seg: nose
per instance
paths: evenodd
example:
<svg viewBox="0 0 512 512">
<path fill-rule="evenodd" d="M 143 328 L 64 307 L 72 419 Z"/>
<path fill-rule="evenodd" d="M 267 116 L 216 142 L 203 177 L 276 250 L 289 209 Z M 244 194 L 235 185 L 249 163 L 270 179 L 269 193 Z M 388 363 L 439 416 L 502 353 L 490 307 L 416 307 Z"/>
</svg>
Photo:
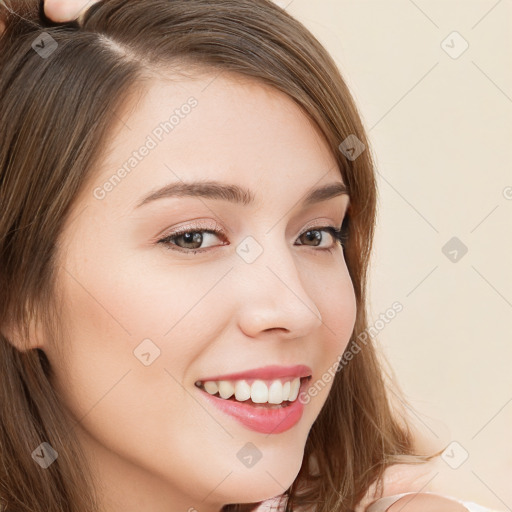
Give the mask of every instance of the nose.
<svg viewBox="0 0 512 512">
<path fill-rule="evenodd" d="M 307 291 L 307 279 L 313 279 L 313 275 L 308 277 L 298 269 L 292 253 L 285 243 L 271 243 L 269 239 L 262 253 L 254 262 L 248 264 L 241 260 L 238 264 L 235 278 L 237 283 L 236 289 L 239 294 L 237 313 L 239 326 L 246 335 L 252 337 L 261 337 L 263 332 L 269 335 L 279 334 L 281 338 L 294 338 L 306 336 L 322 325 L 321 314 L 312 298 Z"/>
</svg>

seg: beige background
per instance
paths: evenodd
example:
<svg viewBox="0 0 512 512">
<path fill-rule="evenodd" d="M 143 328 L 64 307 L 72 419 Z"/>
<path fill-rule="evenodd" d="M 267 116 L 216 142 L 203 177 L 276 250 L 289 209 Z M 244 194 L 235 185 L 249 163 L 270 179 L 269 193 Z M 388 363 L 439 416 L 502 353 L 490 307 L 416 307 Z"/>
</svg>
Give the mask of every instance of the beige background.
<svg viewBox="0 0 512 512">
<path fill-rule="evenodd" d="M 432 482 L 432 488 L 503 511 L 512 510 L 512 148 L 512 2 L 505 0 L 454 1 L 408 0 L 374 1 L 358 0 L 285 0 L 276 2 L 305 24 L 333 55 L 358 104 L 370 138 L 379 173 L 379 214 L 371 281 L 371 318 L 375 320 L 398 300 L 404 309 L 377 334 L 379 341 L 418 416 L 418 423 L 440 447 L 456 440 L 457 444 L 447 454 L 450 461 Z M 454 236 L 469 249 L 453 263 L 441 249 Z M 457 469 L 451 468 L 461 462 L 467 451 L 468 457 Z M 460 56 L 465 40 L 469 46 Z"/>
</svg>

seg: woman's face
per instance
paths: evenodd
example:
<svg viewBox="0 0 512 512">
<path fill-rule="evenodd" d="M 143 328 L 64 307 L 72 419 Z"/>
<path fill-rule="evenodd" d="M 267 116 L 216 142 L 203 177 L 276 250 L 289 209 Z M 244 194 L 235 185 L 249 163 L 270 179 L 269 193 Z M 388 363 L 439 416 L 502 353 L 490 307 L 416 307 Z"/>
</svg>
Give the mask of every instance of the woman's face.
<svg viewBox="0 0 512 512">
<path fill-rule="evenodd" d="M 63 347 L 66 357 L 60 359 L 49 342 L 43 346 L 55 371 L 54 385 L 78 423 L 76 431 L 90 457 L 105 497 L 104 510 L 217 511 L 226 503 L 256 502 L 280 494 L 292 484 L 300 468 L 308 433 L 324 405 L 333 380 L 322 375 L 334 369 L 352 334 L 356 312 L 354 291 L 341 246 L 327 228 L 340 228 L 348 206 L 349 196 L 341 194 L 306 203 L 310 191 L 330 184 L 343 184 L 339 169 L 319 131 L 287 95 L 238 76 L 226 73 L 168 80 L 153 79 L 148 92 L 119 120 L 107 155 L 75 203 L 59 242 L 58 288 L 64 305 L 59 315 L 66 333 Z M 291 406 L 296 423 L 283 419 L 271 434 L 268 421 L 242 423 L 216 405 L 222 400 L 195 386 L 196 381 L 269 366 L 308 365 L 317 391 L 300 397 L 304 413 Z M 154 193 L 172 185 L 182 186 L 197 181 L 217 181 L 216 193 L 224 187 L 240 187 L 252 195 L 252 201 L 235 202 L 233 192 L 198 195 Z M 160 243 L 183 227 L 188 233 Z M 257 419 L 263 410 L 249 405 Z M 279 380 L 285 387 L 291 376 Z"/>
</svg>

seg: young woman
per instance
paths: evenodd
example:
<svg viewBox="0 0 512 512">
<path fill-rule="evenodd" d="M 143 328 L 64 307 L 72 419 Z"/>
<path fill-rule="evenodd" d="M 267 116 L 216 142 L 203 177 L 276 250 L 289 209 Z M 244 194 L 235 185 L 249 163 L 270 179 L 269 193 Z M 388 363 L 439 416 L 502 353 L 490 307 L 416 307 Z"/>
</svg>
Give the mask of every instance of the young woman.
<svg viewBox="0 0 512 512">
<path fill-rule="evenodd" d="M 368 142 L 352 98 L 331 57 L 304 26 L 267 0 L 109 0 L 90 4 L 78 21 L 79 3 L 67 8 L 74 18 L 50 20 L 52 3 L 16 0 L 0 5 L 3 30 L 0 60 L 0 393 L 0 496 L 5 511 L 57 512 L 180 511 L 222 512 L 266 510 L 276 496 L 283 510 L 326 512 L 405 510 L 465 511 L 474 505 L 426 491 L 414 482 L 435 454 L 425 452 L 406 416 L 388 397 L 385 377 L 367 328 L 365 285 L 376 212 L 376 184 Z M 409 476 L 390 484 L 394 468 L 411 467 Z"/>
</svg>

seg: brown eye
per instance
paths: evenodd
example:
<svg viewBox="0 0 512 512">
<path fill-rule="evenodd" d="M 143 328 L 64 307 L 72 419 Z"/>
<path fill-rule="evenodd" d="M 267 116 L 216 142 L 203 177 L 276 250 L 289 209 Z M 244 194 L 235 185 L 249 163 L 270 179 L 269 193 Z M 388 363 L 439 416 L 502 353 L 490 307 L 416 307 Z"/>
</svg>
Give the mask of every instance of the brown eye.
<svg viewBox="0 0 512 512">
<path fill-rule="evenodd" d="M 321 242 L 322 241 L 322 237 L 321 230 L 319 229 L 312 229 L 314 230 L 309 230 L 302 234 L 300 238 L 309 242 L 313 242 L 313 246 L 318 246 Z"/>
<path fill-rule="evenodd" d="M 331 236 L 334 243 L 329 244 L 329 246 L 321 248 L 321 250 L 333 251 L 336 247 L 338 243 L 341 244 L 344 239 L 343 231 L 341 229 L 339 230 L 332 226 L 326 226 L 324 227 L 312 228 L 307 230 L 299 236 L 299 240 L 301 240 L 301 245 L 307 245 L 313 247 L 318 247 L 324 241 L 324 237 L 322 233 L 328 232 Z"/>
<path fill-rule="evenodd" d="M 202 229 L 200 226 L 184 228 L 171 233 L 162 239 L 157 241 L 169 249 L 187 254 L 194 254 L 198 252 L 205 252 L 219 245 L 227 245 L 212 243 L 204 248 L 204 243 L 209 241 L 210 237 L 227 239 L 223 230 Z M 299 245 L 314 247 L 319 247 L 321 251 L 334 251 L 339 243 L 341 246 L 344 239 L 343 232 L 332 226 L 324 226 L 326 227 L 311 228 L 301 234 L 298 239 L 300 241 Z M 321 245 L 325 240 L 325 231 L 331 235 L 331 242 L 328 246 L 322 247 Z"/>
<path fill-rule="evenodd" d="M 200 231 L 194 232 L 191 231 L 177 236 L 172 236 L 175 241 L 183 240 L 186 247 L 181 248 L 194 249 L 199 249 L 203 241 L 203 236 Z M 175 245 L 181 246 L 179 243 Z"/>
<path fill-rule="evenodd" d="M 172 250 L 193 253 L 204 250 L 213 245 L 202 247 L 203 244 L 208 241 L 212 236 L 218 238 L 218 235 L 223 236 L 223 232 L 209 229 L 192 229 L 188 228 L 174 232 L 157 242 Z"/>
</svg>

